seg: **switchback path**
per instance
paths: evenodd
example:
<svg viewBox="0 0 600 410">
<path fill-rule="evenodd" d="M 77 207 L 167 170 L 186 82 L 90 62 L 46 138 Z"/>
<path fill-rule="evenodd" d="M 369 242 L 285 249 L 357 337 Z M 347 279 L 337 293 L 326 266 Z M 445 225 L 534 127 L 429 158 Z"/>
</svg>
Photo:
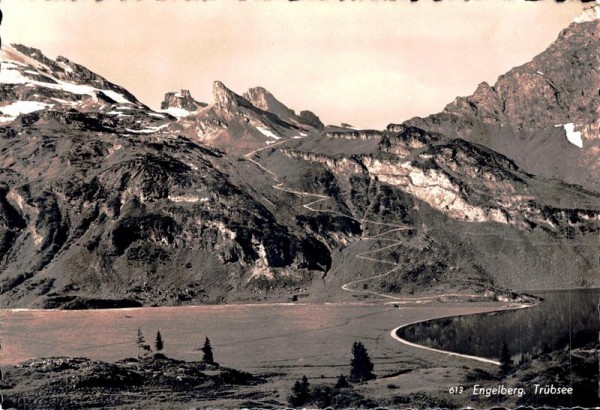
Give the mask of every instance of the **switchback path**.
<svg viewBox="0 0 600 410">
<path fill-rule="evenodd" d="M 371 236 L 364 236 L 359 240 L 372 240 L 381 241 L 380 237 L 396 232 L 412 230 L 415 228 L 409 226 L 375 221 L 359 218 L 336 211 L 319 209 L 313 207 L 315 204 L 326 201 L 331 200 L 329 196 L 296 190 L 286 187 L 277 174 L 268 169 L 251 157 L 265 149 L 269 149 L 287 142 L 290 140 L 283 140 L 254 150 L 246 154 L 244 157 L 270 175 L 276 181 L 272 188 L 305 198 L 316 198 L 316 199 L 302 205 L 302 207 L 313 212 L 328 213 L 344 217 L 356 221 L 362 226 L 366 224 L 370 224 L 388 227 L 391 228 L 384 232 Z M 415 300 L 419 298 L 404 298 L 392 295 L 380 293 L 364 289 L 352 289 L 355 284 L 367 282 L 387 276 L 400 268 L 400 265 L 389 261 L 374 258 L 366 255 L 374 254 L 400 245 L 403 243 L 392 239 L 382 239 L 393 243 L 384 247 L 360 253 L 355 257 L 360 259 L 367 260 L 377 263 L 388 264 L 394 267 L 379 274 L 349 282 L 343 285 L 342 289 L 349 292 L 374 295 L 380 297 L 400 301 Z"/>
<path fill-rule="evenodd" d="M 393 239 L 381 238 L 393 233 L 414 230 L 415 228 L 409 226 L 361 219 L 336 211 L 319 209 L 312 207 L 321 202 L 332 200 L 329 196 L 296 190 L 286 187 L 277 174 L 268 169 L 251 157 L 265 149 L 269 149 L 283 144 L 291 140 L 283 140 L 252 151 L 246 154 L 245 158 L 270 175 L 275 182 L 272 188 L 305 198 L 317 198 L 301 206 L 306 209 L 315 212 L 328 213 L 348 218 L 357 222 L 362 226 L 370 224 L 389 227 L 390 229 L 375 235 L 361 237 L 360 240 L 388 241 L 390 245 L 361 253 L 355 256 L 357 258 L 383 264 L 392 265 L 390 269 L 375 275 L 351 281 L 341 286 L 344 291 L 362 294 L 367 294 L 390 300 L 386 304 L 390 303 L 399 304 L 424 302 L 444 297 L 472 297 L 480 295 L 468 294 L 446 294 L 423 297 L 402 297 L 373 291 L 366 289 L 354 289 L 355 285 L 383 278 L 400 269 L 402 265 L 390 261 L 368 256 L 401 245 L 401 241 Z M 418 323 L 416 322 L 394 328 L 390 334 L 393 339 L 405 345 L 447 355 L 455 356 L 490 364 L 501 365 L 498 361 L 485 358 L 457 353 L 431 348 L 410 342 L 399 337 L 397 333 L 400 328 Z M 521 305 L 516 308 L 530 307 L 532 305 Z"/>
<path fill-rule="evenodd" d="M 344 217 L 355 221 L 362 225 L 368 224 L 389 227 L 390 229 L 378 234 L 370 236 L 363 236 L 359 240 L 367 240 L 386 241 L 393 242 L 389 245 L 373 250 L 363 252 L 355 256 L 356 258 L 384 264 L 393 265 L 391 269 L 369 277 L 355 280 L 342 285 L 342 289 L 348 292 L 372 295 L 402 303 L 416 302 L 437 299 L 441 297 L 474 297 L 479 295 L 469 294 L 446 294 L 423 297 L 401 297 L 394 295 L 386 294 L 364 289 L 354 289 L 353 286 L 360 283 L 364 283 L 385 277 L 401 268 L 399 264 L 386 260 L 377 259 L 365 255 L 374 254 L 401 245 L 403 242 L 392 239 L 382 239 L 380 238 L 395 232 L 414 230 L 415 228 L 404 225 L 375 221 L 359 218 L 336 211 L 319 209 L 313 207 L 315 204 L 326 201 L 331 200 L 329 196 L 296 190 L 286 187 L 277 174 L 268 169 L 252 158 L 256 154 L 264 150 L 279 146 L 291 140 L 283 140 L 254 150 L 244 155 L 247 160 L 251 162 L 270 175 L 276 183 L 273 186 L 275 189 L 305 198 L 317 198 L 307 203 L 302 205 L 302 207 L 313 212 L 328 213 Z"/>
</svg>

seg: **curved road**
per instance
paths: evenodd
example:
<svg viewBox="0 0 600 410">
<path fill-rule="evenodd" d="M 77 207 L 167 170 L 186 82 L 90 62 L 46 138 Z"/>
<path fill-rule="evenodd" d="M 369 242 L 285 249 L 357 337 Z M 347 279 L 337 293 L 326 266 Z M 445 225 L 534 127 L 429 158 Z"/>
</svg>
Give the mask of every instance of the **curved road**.
<svg viewBox="0 0 600 410">
<path fill-rule="evenodd" d="M 364 236 L 359 240 L 383 240 L 379 238 L 392 233 L 416 229 L 405 225 L 385 223 L 363 219 L 358 219 L 353 216 L 330 210 L 315 209 L 312 205 L 332 199 L 330 196 L 295 190 L 285 187 L 279 176 L 252 158 L 258 152 L 286 143 L 291 140 L 283 140 L 249 152 L 244 157 L 270 175 L 275 181 L 273 188 L 302 197 L 318 198 L 301 206 L 311 211 L 340 215 L 353 220 L 361 224 L 370 224 L 381 225 L 391 227 L 387 231 L 371 236 Z M 380 293 L 363 289 L 353 289 L 352 287 L 357 284 L 384 277 L 401 268 L 399 264 L 385 260 L 376 259 L 365 255 L 377 253 L 402 244 L 402 242 L 392 239 L 382 239 L 393 243 L 384 247 L 360 253 L 354 257 L 366 260 L 391 265 L 391 269 L 373 276 L 352 281 L 342 285 L 342 289 L 349 292 L 374 295 L 379 297 L 394 300 L 386 303 L 404 303 L 429 300 L 447 296 L 455 296 L 472 297 L 479 295 L 467 294 L 446 294 L 424 297 L 416 297 L 410 298 Z M 397 335 L 397 330 L 420 322 L 415 322 L 394 328 L 390 334 L 392 338 L 405 345 L 451 356 L 455 356 L 486 363 L 500 365 L 499 361 L 468 355 L 427 347 L 404 340 Z M 519 307 L 530 307 L 528 304 Z"/>
</svg>

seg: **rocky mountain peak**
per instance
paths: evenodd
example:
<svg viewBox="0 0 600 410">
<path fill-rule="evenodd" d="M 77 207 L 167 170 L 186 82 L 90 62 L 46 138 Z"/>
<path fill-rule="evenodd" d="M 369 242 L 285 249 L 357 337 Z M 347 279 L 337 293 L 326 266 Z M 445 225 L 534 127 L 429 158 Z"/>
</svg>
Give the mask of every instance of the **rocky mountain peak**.
<svg viewBox="0 0 600 410">
<path fill-rule="evenodd" d="M 245 107 L 250 107 L 253 105 L 242 97 L 232 91 L 228 88 L 220 81 L 215 81 L 213 84 L 213 105 L 222 109 L 228 110 L 231 108 L 240 106 Z"/>
<path fill-rule="evenodd" d="M 285 119 L 288 117 L 293 117 L 296 115 L 294 110 L 290 109 L 274 97 L 269 91 L 262 87 L 255 87 L 248 90 L 248 91 L 242 95 L 256 107 L 279 116 L 280 118 Z"/>
<path fill-rule="evenodd" d="M 254 103 L 253 105 L 266 111 L 268 107 L 269 102 L 275 102 L 281 104 L 268 90 L 263 87 L 258 86 L 249 89 L 248 91 L 243 94 L 244 98 Z"/>
<path fill-rule="evenodd" d="M 284 121 L 295 124 L 302 125 L 307 125 L 319 129 L 323 129 L 324 127 L 318 116 L 310 111 L 301 111 L 299 115 L 292 109 L 289 108 L 281 102 L 271 93 L 263 87 L 253 87 L 243 94 L 244 98 L 250 102 L 256 107 L 264 111 L 274 114 Z"/>
<path fill-rule="evenodd" d="M 161 109 L 166 110 L 170 108 L 174 108 L 181 109 L 189 111 L 196 111 L 201 108 L 208 106 L 206 103 L 199 102 L 194 99 L 191 95 L 190 90 L 182 90 L 179 92 L 169 92 L 165 94 L 165 98 L 161 104 Z"/>
<path fill-rule="evenodd" d="M 127 104 L 143 109 L 147 108 L 125 89 L 92 72 L 83 66 L 71 62 L 63 57 L 52 59 L 46 56 L 38 49 L 17 44 L 3 46 L 0 52 L 0 60 L 2 67 L 0 74 L 0 90 L 3 101 L 14 101 L 11 105 L 0 110 L 3 114 L 0 122 L 10 121 L 20 114 L 52 108 L 59 106 L 66 106 L 82 111 L 97 111 L 110 108 L 111 104 Z"/>
<path fill-rule="evenodd" d="M 301 111 L 299 116 L 304 124 L 309 125 L 313 127 L 321 130 L 325 127 L 324 125 L 318 116 L 311 111 L 307 110 L 302 110 L 304 111 Z"/>
<path fill-rule="evenodd" d="M 594 21 L 600 21 L 600 1 L 596 0 L 595 5 L 585 8 L 581 14 L 573 20 L 576 23 L 582 23 Z"/>
<path fill-rule="evenodd" d="M 600 127 L 600 76 L 597 68 L 600 64 L 600 5 L 596 3 L 559 34 L 553 43 L 530 61 L 501 75 L 493 86 L 482 83 L 472 95 L 458 98 L 446 107 L 442 113 L 432 115 L 426 118 L 409 120 L 407 124 L 443 134 L 450 138 L 461 138 L 484 145 L 515 160 L 519 166 L 528 172 L 550 178 L 555 178 L 582 185 L 598 192 L 600 185 L 597 181 L 600 174 Z"/>
</svg>

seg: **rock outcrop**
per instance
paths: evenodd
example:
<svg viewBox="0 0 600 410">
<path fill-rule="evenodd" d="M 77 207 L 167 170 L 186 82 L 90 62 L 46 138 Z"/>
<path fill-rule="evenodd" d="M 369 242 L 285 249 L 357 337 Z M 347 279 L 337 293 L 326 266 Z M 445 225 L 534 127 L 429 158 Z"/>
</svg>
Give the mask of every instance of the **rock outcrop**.
<svg viewBox="0 0 600 410">
<path fill-rule="evenodd" d="M 301 111 L 299 115 L 296 114 L 294 110 L 290 109 L 274 97 L 269 91 L 262 87 L 256 87 L 248 90 L 243 96 L 256 107 L 264 111 L 274 114 L 282 120 L 294 124 L 301 126 L 309 126 L 318 129 L 323 129 L 324 125 L 316 115 L 310 111 Z"/>
<path fill-rule="evenodd" d="M 208 106 L 208 104 L 196 101 L 191 95 L 190 90 L 182 90 L 179 92 L 170 92 L 166 93 L 163 102 L 161 102 L 161 110 L 167 110 L 170 108 L 175 108 L 182 109 L 188 111 L 197 111 L 202 108 Z"/>
<path fill-rule="evenodd" d="M 424 118 L 410 119 L 406 124 L 441 133 L 450 138 L 461 138 L 482 144 L 513 159 L 526 171 L 550 178 L 556 178 L 600 191 L 600 88 L 600 75 L 597 69 L 600 64 L 600 20 L 589 17 L 595 15 L 596 5 L 561 32 L 556 41 L 531 61 L 500 76 L 493 86 L 482 82 L 471 96 L 457 98 L 440 113 Z"/>
</svg>

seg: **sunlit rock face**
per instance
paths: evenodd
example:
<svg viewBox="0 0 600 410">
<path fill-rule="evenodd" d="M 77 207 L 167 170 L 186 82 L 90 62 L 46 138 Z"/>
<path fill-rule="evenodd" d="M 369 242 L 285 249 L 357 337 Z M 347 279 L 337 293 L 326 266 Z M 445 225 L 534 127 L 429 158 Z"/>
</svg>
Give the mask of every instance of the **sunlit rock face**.
<svg viewBox="0 0 600 410">
<path fill-rule="evenodd" d="M 600 64 L 600 35 L 597 15 L 598 5 L 594 5 L 560 33 L 555 42 L 529 62 L 513 69 L 501 76 L 493 86 L 483 83 L 479 85 L 473 95 L 456 99 L 440 113 L 424 118 L 412 118 L 407 124 L 442 133 L 450 138 L 462 138 L 485 145 L 514 159 L 524 170 L 546 177 L 560 179 L 600 191 L 600 158 L 598 154 L 600 127 L 600 74 L 597 68 Z"/>
<path fill-rule="evenodd" d="M 248 91 L 242 95 L 257 108 L 275 115 L 281 119 L 289 123 L 301 126 L 308 126 L 320 130 L 324 128 L 324 125 L 316 114 L 307 110 L 302 111 L 297 115 L 294 110 L 289 108 L 281 102 L 267 90 L 262 87 L 255 87 L 248 90 Z"/>
<path fill-rule="evenodd" d="M 161 102 L 161 110 L 177 109 L 184 110 L 190 112 L 197 111 L 202 108 L 206 107 L 208 104 L 196 101 L 191 95 L 190 90 L 182 90 L 179 92 L 170 92 L 166 93 L 163 102 Z"/>
</svg>

